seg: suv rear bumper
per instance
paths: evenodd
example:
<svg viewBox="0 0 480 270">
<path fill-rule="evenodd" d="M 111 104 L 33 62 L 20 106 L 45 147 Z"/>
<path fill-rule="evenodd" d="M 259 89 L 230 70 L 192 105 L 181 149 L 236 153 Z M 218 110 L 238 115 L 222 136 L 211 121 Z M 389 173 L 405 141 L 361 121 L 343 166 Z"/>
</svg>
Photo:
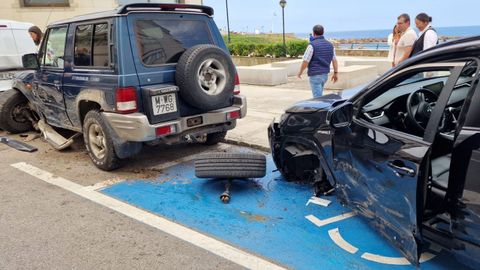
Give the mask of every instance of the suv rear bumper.
<svg viewBox="0 0 480 270">
<path fill-rule="evenodd" d="M 207 113 L 180 118 L 175 120 L 156 124 L 153 125 L 149 123 L 147 116 L 141 113 L 123 114 L 104 112 L 102 114 L 113 129 L 118 137 L 126 141 L 144 142 L 156 140 L 156 139 L 167 136 L 188 134 L 189 130 L 197 132 L 203 128 L 208 129 L 213 126 L 217 125 L 233 123 L 237 120 L 233 119 L 229 119 L 229 113 L 233 112 L 240 111 L 240 118 L 245 118 L 247 111 L 246 96 L 236 95 L 234 98 L 234 102 L 233 106 L 211 111 Z M 163 136 L 156 136 L 156 128 L 168 126 L 173 127 L 171 133 Z M 202 124 L 189 127 L 187 124 L 187 119 L 202 116 Z M 231 129 L 236 125 L 225 125 L 225 130 Z"/>
</svg>

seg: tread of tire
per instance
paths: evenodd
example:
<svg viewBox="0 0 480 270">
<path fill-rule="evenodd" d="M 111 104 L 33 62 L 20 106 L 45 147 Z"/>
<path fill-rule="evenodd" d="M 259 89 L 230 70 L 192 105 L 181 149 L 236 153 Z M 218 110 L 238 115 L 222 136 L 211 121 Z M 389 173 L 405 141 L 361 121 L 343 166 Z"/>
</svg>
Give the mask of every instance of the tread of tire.
<svg viewBox="0 0 480 270">
<path fill-rule="evenodd" d="M 266 159 L 264 155 L 252 153 L 209 153 L 205 154 L 202 154 L 198 156 L 195 162 L 195 175 L 200 178 L 260 178 L 265 176 L 266 172 Z"/>
</svg>

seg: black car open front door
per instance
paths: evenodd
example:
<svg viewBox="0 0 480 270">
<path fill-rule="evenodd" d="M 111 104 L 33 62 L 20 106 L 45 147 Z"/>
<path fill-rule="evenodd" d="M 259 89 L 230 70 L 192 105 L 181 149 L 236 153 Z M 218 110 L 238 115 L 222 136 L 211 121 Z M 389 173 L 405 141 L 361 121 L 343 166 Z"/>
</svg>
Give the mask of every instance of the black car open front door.
<svg viewBox="0 0 480 270">
<path fill-rule="evenodd" d="M 335 129 L 332 139 L 334 167 L 338 196 L 370 221 L 379 232 L 399 249 L 409 261 L 416 265 L 419 261 L 420 249 L 418 245 L 421 235 L 421 219 L 423 211 L 432 141 L 427 139 L 419 131 L 407 133 L 408 128 L 397 128 L 393 122 L 394 116 L 403 114 L 402 109 L 405 105 L 406 96 L 412 95 L 427 85 L 444 85 L 442 92 L 453 87 L 462 67 L 454 69 L 448 63 L 443 65 L 424 65 L 412 68 L 404 72 L 400 71 L 384 84 L 372 89 L 354 101 L 357 112 L 348 128 Z M 431 117 L 423 134 L 435 134 L 439 124 L 430 124 L 435 117 Z M 435 106 L 434 112 L 444 110 L 439 106 Z M 390 108 L 398 104 L 398 112 Z M 374 111 L 366 112 L 373 107 L 379 107 Z"/>
<path fill-rule="evenodd" d="M 443 239 L 443 246 L 449 249 L 457 256 L 459 260 L 468 265 L 474 269 L 479 269 L 480 263 L 480 105 L 480 86 L 477 81 L 476 89 L 472 88 L 472 92 L 469 96 L 459 119 L 460 129 L 455 141 L 450 168 L 450 173 L 448 180 L 447 202 L 449 205 L 450 212 L 449 219 L 439 218 L 432 227 Z"/>
<path fill-rule="evenodd" d="M 417 222 L 417 189 L 419 181 L 423 181 L 422 168 L 426 156 L 430 148 L 430 144 L 417 137 L 381 127 L 375 125 L 359 119 L 354 119 L 349 129 L 336 130 L 333 139 L 334 171 L 336 178 L 338 196 L 364 216 L 387 238 L 412 262 L 418 262 L 417 238 L 419 234 Z"/>
</svg>

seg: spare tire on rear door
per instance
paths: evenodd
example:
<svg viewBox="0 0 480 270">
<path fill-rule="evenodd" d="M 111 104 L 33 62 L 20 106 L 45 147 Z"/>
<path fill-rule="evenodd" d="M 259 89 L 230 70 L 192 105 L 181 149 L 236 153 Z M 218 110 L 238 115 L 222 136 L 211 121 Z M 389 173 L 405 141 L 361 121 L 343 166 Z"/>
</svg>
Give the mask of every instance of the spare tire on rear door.
<svg viewBox="0 0 480 270">
<path fill-rule="evenodd" d="M 201 44 L 190 48 L 184 52 L 177 63 L 176 72 L 176 82 L 180 90 L 180 94 L 183 99 L 191 105 L 202 110 L 213 110 L 226 107 L 233 92 L 235 85 L 235 76 L 236 72 L 235 67 L 229 55 L 219 47 L 213 45 Z"/>
</svg>

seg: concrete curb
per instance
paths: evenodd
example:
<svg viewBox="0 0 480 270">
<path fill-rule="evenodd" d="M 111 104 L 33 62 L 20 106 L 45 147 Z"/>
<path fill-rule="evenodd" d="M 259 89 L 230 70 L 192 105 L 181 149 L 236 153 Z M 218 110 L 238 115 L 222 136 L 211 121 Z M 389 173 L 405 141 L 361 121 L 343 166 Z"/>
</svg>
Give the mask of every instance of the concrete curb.
<svg viewBox="0 0 480 270">
<path fill-rule="evenodd" d="M 248 147 L 259 150 L 264 152 L 271 153 L 270 147 L 266 147 L 262 145 L 248 143 L 246 142 L 238 141 L 230 139 L 224 139 L 224 143 L 241 146 Z"/>
</svg>

